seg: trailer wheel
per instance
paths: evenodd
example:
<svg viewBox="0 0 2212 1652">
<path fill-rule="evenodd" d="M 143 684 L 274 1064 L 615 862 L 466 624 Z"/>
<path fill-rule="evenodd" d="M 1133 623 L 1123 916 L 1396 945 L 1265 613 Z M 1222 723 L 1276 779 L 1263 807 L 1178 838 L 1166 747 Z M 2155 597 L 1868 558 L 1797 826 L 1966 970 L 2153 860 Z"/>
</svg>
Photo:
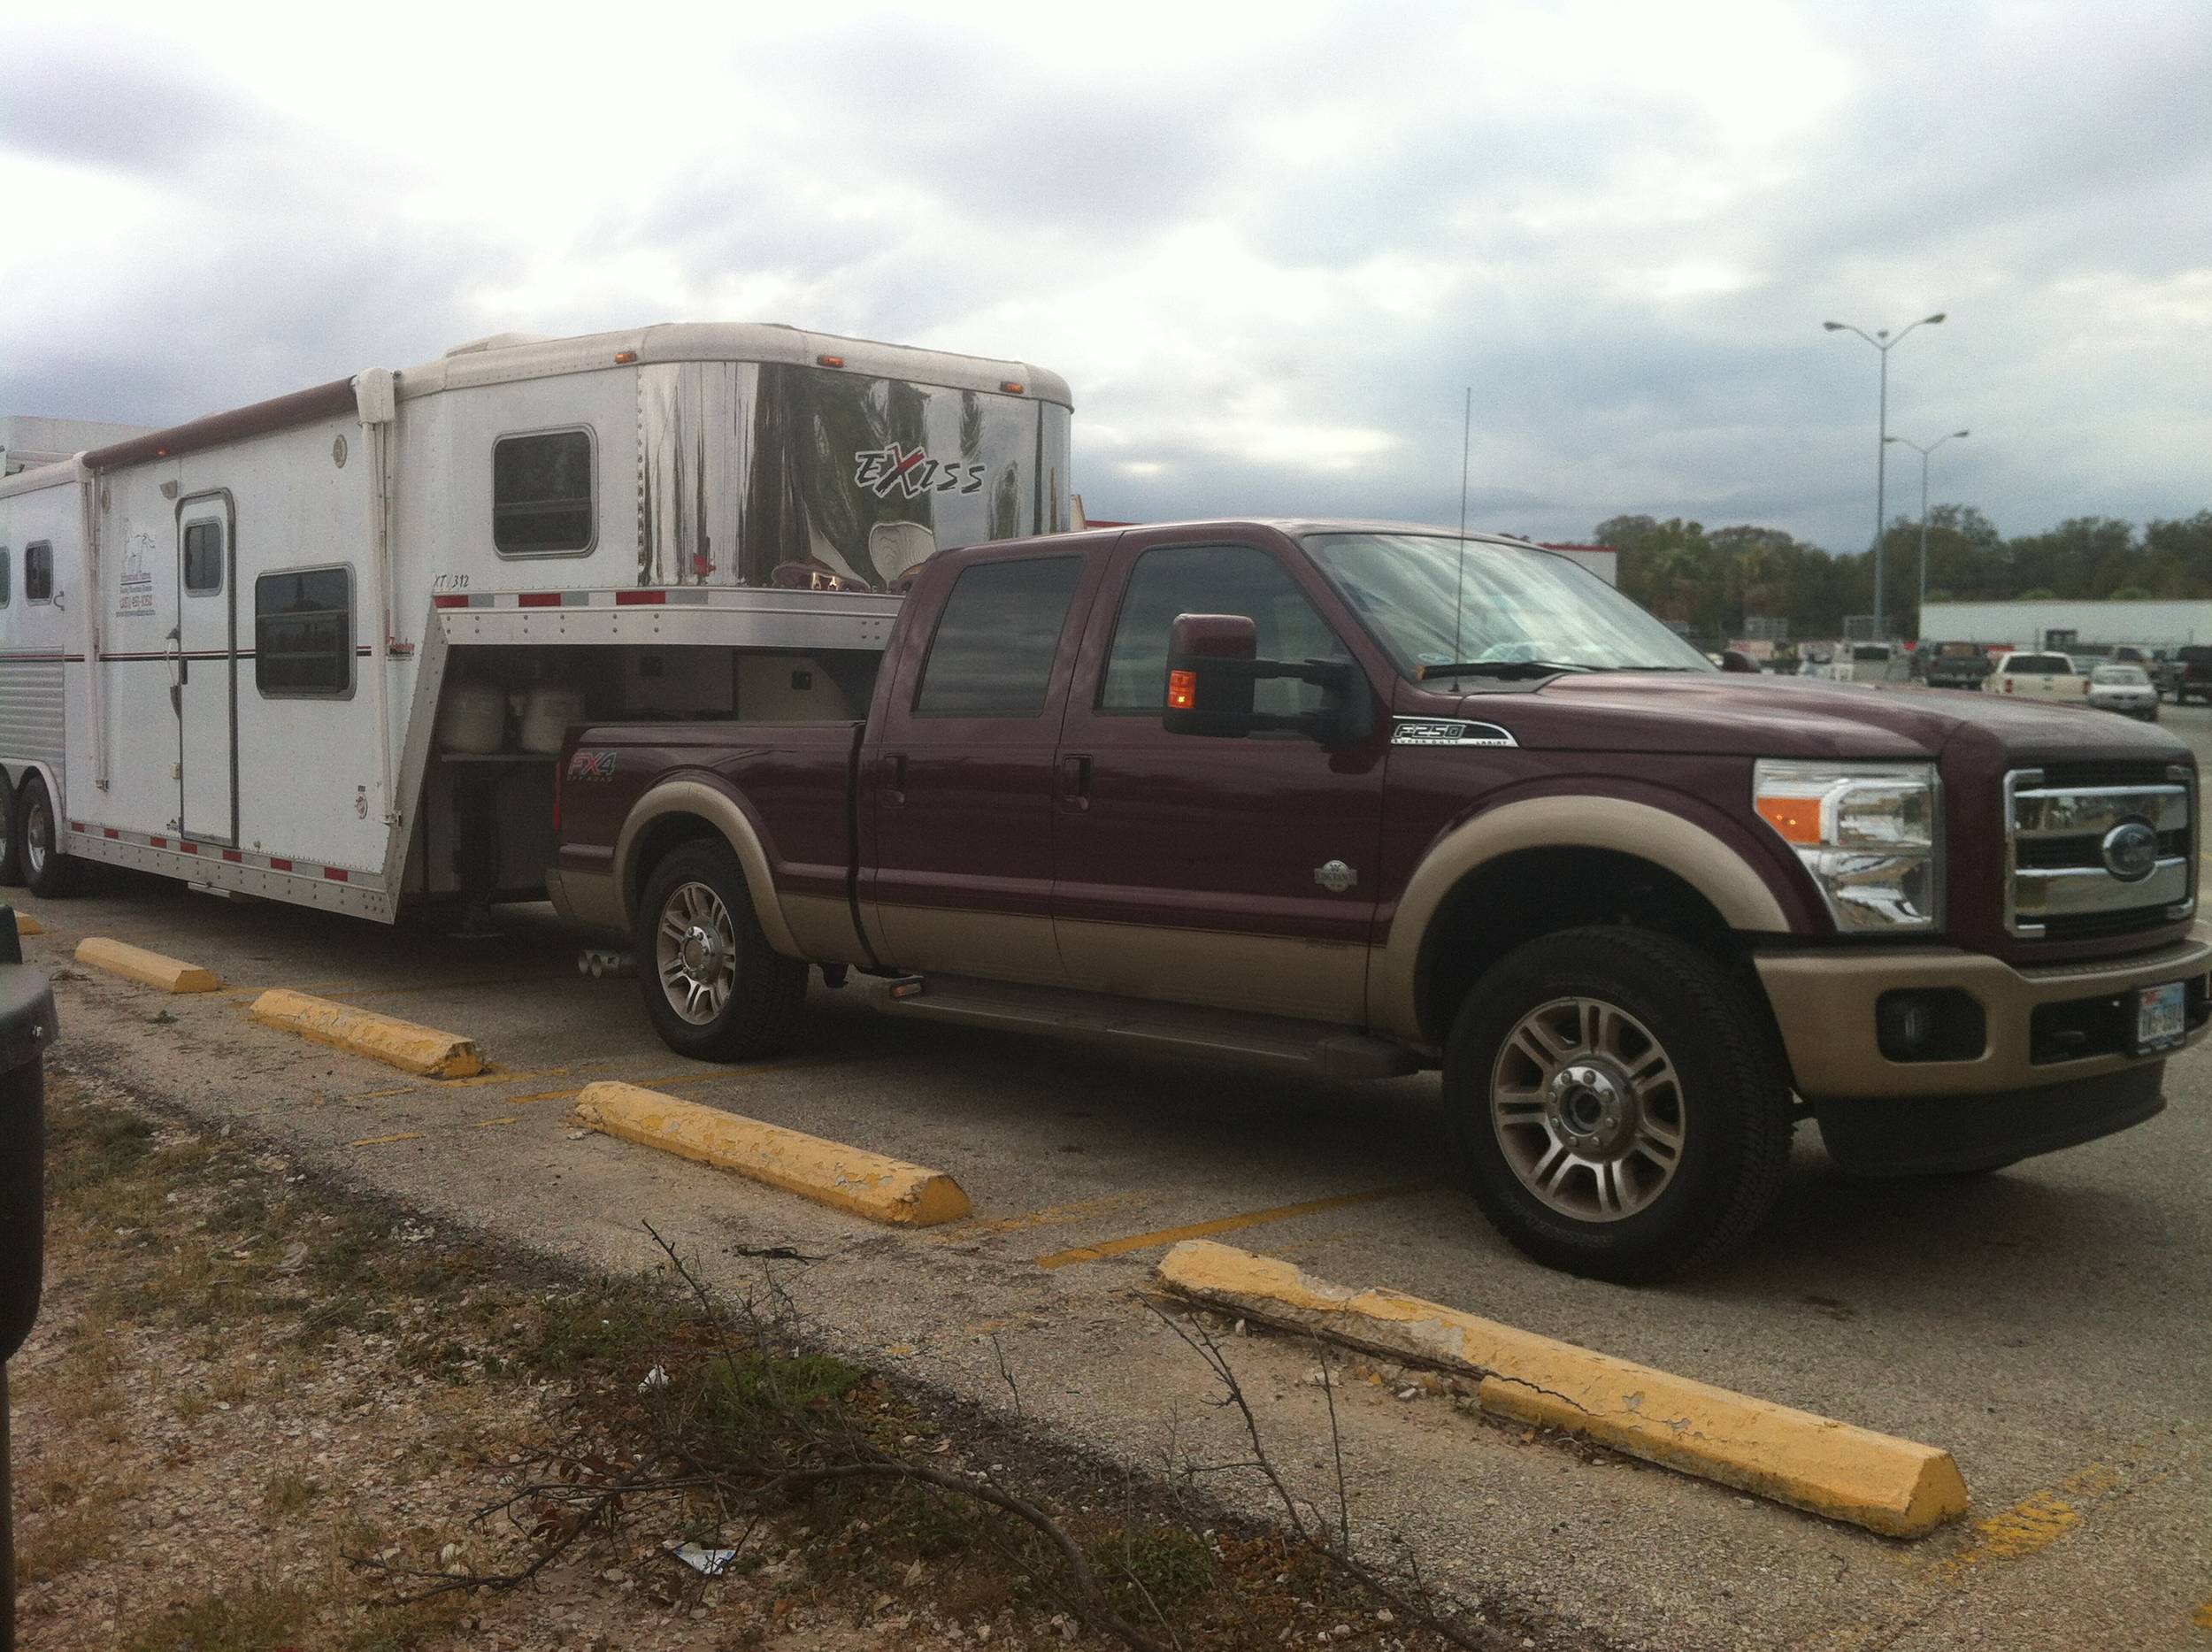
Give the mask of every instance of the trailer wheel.
<svg viewBox="0 0 2212 1652">
<path fill-rule="evenodd" d="M 1767 1217 L 1779 1192 L 1793 1128 L 1786 1071 L 1771 1027 L 1747 990 L 1698 949 L 1663 935 L 1616 926 L 1563 932 L 1524 944 L 1496 964 L 1471 990 L 1448 1040 L 1443 1090 L 1477 1203 L 1506 1239 L 1536 1260 L 1573 1273 L 1628 1284 L 1655 1281 L 1714 1258 L 1747 1235 Z"/>
<path fill-rule="evenodd" d="M 0 770 L 0 887 L 17 887 L 22 883 L 21 859 L 14 819 L 16 806 L 14 792 L 4 770 Z"/>
<path fill-rule="evenodd" d="M 806 962 L 784 957 L 769 946 L 755 916 L 744 872 L 733 852 L 719 840 L 685 842 L 660 861 L 649 877 L 639 905 L 636 937 L 637 972 L 648 1013 L 663 1041 L 680 1054 L 710 1061 L 752 1059 L 774 1053 L 788 1043 L 803 1008 L 810 972 Z"/>
<path fill-rule="evenodd" d="M 16 799 L 12 838 L 20 854 L 25 882 L 32 892 L 42 897 L 58 898 L 74 893 L 81 880 L 82 864 L 58 849 L 59 832 L 56 816 L 43 778 L 35 772 L 27 778 Z"/>
</svg>

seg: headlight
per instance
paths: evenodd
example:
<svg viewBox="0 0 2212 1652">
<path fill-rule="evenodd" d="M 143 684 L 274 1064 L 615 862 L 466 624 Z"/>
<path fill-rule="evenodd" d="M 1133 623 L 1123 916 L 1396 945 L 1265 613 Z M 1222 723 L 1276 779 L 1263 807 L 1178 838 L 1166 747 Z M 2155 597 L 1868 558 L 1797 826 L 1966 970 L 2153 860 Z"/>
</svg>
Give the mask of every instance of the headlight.
<svg viewBox="0 0 2212 1652">
<path fill-rule="evenodd" d="M 1755 766 L 1754 803 L 1757 813 L 1791 847 L 1818 885 L 1839 930 L 1848 933 L 1935 929 L 1940 922 L 1940 796 L 1935 765 L 1761 760 Z"/>
</svg>

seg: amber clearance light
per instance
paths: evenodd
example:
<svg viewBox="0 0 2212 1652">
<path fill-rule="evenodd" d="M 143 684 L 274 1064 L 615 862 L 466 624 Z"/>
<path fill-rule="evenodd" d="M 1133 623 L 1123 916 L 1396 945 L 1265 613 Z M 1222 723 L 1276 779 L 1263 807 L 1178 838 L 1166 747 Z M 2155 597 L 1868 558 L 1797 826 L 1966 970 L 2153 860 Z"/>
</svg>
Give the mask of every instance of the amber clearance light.
<svg viewBox="0 0 2212 1652">
<path fill-rule="evenodd" d="M 1189 670 L 1171 670 L 1169 676 L 1168 691 L 1168 707 L 1176 710 L 1194 710 L 1196 673 Z"/>
</svg>

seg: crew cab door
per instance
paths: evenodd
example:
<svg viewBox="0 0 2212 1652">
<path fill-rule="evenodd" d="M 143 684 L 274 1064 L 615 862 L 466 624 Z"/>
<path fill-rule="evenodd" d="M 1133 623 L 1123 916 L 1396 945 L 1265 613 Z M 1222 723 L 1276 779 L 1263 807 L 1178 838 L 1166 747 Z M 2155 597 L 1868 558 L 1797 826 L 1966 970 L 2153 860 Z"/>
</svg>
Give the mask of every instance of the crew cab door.
<svg viewBox="0 0 2212 1652">
<path fill-rule="evenodd" d="M 1061 955 L 1071 982 L 1094 990 L 1355 1026 L 1363 1022 L 1368 949 L 1376 905 L 1388 715 L 1377 706 L 1370 736 L 1333 749 L 1304 734 L 1269 733 L 1227 739 L 1168 734 L 1163 726 L 1170 626 L 1181 613 L 1246 614 L 1256 622 L 1261 658 L 1357 657 L 1325 614 L 1334 602 L 1294 549 L 1275 542 L 1191 542 L 1169 532 L 1130 535 L 1111 559 L 1079 661 L 1062 737 L 1056 786 L 1058 831 L 1053 910 Z M 1257 684 L 1257 710 L 1302 711 L 1321 690 L 1286 680 Z"/>
<path fill-rule="evenodd" d="M 864 751 L 861 806 L 872 836 L 864 846 L 862 908 L 878 957 L 896 967 L 1047 983 L 1064 979 L 1050 918 L 1054 846 L 1053 765 L 1082 615 L 1102 559 L 1030 548 L 1010 554 L 987 553 L 961 564 L 949 580 L 926 584 L 911 601 L 928 605 L 902 622 L 914 628 L 879 707 L 879 734 Z"/>
</svg>

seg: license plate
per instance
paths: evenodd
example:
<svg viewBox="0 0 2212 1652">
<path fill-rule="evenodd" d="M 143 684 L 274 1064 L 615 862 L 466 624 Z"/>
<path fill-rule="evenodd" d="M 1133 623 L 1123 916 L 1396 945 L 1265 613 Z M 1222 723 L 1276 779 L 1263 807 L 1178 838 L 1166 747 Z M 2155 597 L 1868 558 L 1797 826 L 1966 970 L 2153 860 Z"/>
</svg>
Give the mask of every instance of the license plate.
<svg viewBox="0 0 2212 1652">
<path fill-rule="evenodd" d="M 2136 989 L 2135 997 L 2134 1054 L 2146 1055 L 2181 1045 L 2185 1036 L 2186 983 L 2178 982 Z"/>
</svg>

